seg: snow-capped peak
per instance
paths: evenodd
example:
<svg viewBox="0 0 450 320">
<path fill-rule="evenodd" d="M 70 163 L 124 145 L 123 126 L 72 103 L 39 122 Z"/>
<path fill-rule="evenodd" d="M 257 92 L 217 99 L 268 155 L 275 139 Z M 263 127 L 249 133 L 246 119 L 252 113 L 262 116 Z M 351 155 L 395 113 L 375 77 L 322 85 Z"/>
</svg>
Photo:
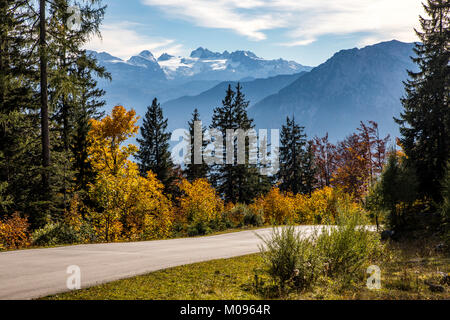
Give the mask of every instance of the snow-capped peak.
<svg viewBox="0 0 450 320">
<path fill-rule="evenodd" d="M 162 53 L 158 59 L 157 58 L 158 62 L 170 60 L 170 59 L 174 58 L 174 56 L 167 53 L 163 53 L 163 55 Z"/>
<path fill-rule="evenodd" d="M 156 62 L 156 60 L 152 53 L 150 51 L 146 50 L 145 50 L 141 52 L 138 56 L 151 61 L 154 62 Z"/>
<path fill-rule="evenodd" d="M 174 79 L 184 79 L 189 78 L 193 80 L 237 80 L 248 77 L 257 78 L 264 78 L 282 74 L 291 74 L 303 71 L 309 71 L 311 68 L 303 66 L 293 61 L 287 61 L 282 59 L 274 60 L 266 60 L 257 56 L 253 52 L 240 50 L 232 52 L 225 51 L 221 52 L 214 52 L 203 47 L 199 47 L 191 53 L 189 57 L 174 56 L 167 53 L 163 53 L 156 59 L 149 50 L 145 50 L 125 61 L 110 56 L 105 53 L 97 54 L 106 63 L 115 63 L 119 62 L 134 67 L 145 68 L 147 72 L 155 73 L 159 78 Z"/>
</svg>

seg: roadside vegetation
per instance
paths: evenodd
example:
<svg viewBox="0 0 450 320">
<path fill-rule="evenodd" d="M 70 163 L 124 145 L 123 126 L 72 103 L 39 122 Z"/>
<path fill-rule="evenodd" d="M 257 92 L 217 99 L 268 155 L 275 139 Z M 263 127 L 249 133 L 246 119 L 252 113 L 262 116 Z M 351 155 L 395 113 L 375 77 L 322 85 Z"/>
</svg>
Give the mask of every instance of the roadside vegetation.
<svg viewBox="0 0 450 320">
<path fill-rule="evenodd" d="M 332 271 L 324 266 L 327 262 L 334 262 L 330 258 L 337 248 L 314 251 L 319 245 L 306 240 L 297 240 L 297 236 L 290 228 L 270 239 L 269 253 L 256 254 L 229 259 L 222 259 L 167 269 L 144 275 L 44 298 L 52 300 L 114 300 L 118 299 L 143 300 L 186 300 L 208 299 L 215 300 L 272 299 L 318 299 L 381 299 L 385 300 L 408 299 L 450 299 L 449 279 L 450 265 L 450 255 L 435 248 L 440 239 L 414 240 L 399 242 L 389 241 L 380 243 L 376 234 L 368 234 L 370 239 L 362 241 L 364 246 L 370 244 L 371 250 L 361 249 L 356 246 L 348 246 L 344 249 L 340 249 L 343 253 L 354 252 L 361 253 L 358 257 L 359 267 L 355 269 L 351 266 L 352 276 L 346 275 L 344 269 Z M 378 265 L 381 271 L 381 289 L 369 290 L 366 285 L 369 275 L 366 268 L 370 264 Z M 338 232 L 342 238 L 347 232 Z M 357 240 L 353 244 L 361 242 Z"/>
</svg>

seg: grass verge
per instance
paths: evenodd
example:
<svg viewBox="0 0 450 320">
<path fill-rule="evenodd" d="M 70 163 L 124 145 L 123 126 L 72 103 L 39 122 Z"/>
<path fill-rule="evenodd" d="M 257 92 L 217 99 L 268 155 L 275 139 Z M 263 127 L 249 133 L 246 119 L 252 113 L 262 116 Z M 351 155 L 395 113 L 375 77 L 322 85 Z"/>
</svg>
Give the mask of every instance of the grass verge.
<svg viewBox="0 0 450 320">
<path fill-rule="evenodd" d="M 300 292 L 291 292 L 283 296 L 278 296 L 272 282 L 263 276 L 254 277 L 263 266 L 261 255 L 256 254 L 228 259 L 223 259 L 172 268 L 151 273 L 147 275 L 117 281 L 93 287 L 47 297 L 43 299 L 58 300 L 88 300 L 97 299 L 101 300 L 120 299 L 133 300 L 137 299 L 156 300 L 207 300 L 282 299 L 450 299 L 450 290 L 448 285 L 443 285 L 444 292 L 433 292 L 428 283 L 438 283 L 440 279 L 439 272 L 450 273 L 450 257 L 443 253 L 435 252 L 435 242 L 411 241 L 412 242 L 394 243 L 388 244 L 385 258 L 377 263 L 381 269 L 381 282 L 382 288 L 378 290 L 369 290 L 366 286 L 367 275 L 362 275 L 349 284 L 337 279 L 321 276 L 316 285 L 306 291 Z"/>
</svg>

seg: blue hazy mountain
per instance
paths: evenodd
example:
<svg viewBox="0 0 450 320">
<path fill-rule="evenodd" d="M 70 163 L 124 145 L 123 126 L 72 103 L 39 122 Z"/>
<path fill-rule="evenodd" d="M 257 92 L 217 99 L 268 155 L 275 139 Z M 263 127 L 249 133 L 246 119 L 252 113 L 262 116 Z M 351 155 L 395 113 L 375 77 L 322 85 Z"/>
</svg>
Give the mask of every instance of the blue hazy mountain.
<svg viewBox="0 0 450 320">
<path fill-rule="evenodd" d="M 173 129 L 187 127 L 187 123 L 190 119 L 190 115 L 196 107 L 199 111 L 203 124 L 208 125 L 212 116 L 214 108 L 220 105 L 222 100 L 229 85 L 235 88 L 238 83 L 237 81 L 225 81 L 198 95 L 192 96 L 184 96 L 180 98 L 163 103 L 162 106 L 165 114 L 169 120 L 169 127 Z M 277 92 L 307 73 L 304 71 L 299 73 L 291 75 L 281 75 L 262 79 L 258 79 L 240 82 L 243 91 L 247 99 L 254 103 L 262 99 L 267 96 Z"/>
<path fill-rule="evenodd" d="M 209 89 L 223 81 L 269 77 L 284 74 L 292 74 L 311 69 L 295 62 L 281 59 L 275 60 L 266 60 L 258 57 L 250 51 L 243 51 L 216 53 L 204 48 L 198 48 L 191 53 L 189 57 L 178 57 L 165 53 L 157 58 L 148 50 L 143 51 L 127 60 L 123 60 L 104 52 L 87 51 L 88 53 L 97 59 L 100 65 L 103 65 L 112 76 L 112 82 L 99 80 L 99 86 L 105 90 L 108 109 L 117 104 L 122 104 L 127 107 L 135 108 L 139 114 L 143 114 L 147 105 L 156 97 L 161 101 L 166 101 L 189 95 L 196 95 Z"/>
<path fill-rule="evenodd" d="M 416 66 L 411 60 L 414 44 L 395 41 L 390 41 L 359 49 L 343 50 L 337 53 L 327 61 L 274 94 L 266 97 L 251 106 L 249 113 L 254 119 L 259 128 L 280 128 L 287 116 L 294 116 L 297 121 L 306 128 L 306 132 L 310 135 L 324 135 L 327 131 L 333 139 L 341 139 L 356 129 L 361 121 L 373 120 L 379 123 L 381 134 L 398 135 L 398 127 L 393 120 L 393 116 L 397 116 L 401 110 L 400 98 L 404 95 L 403 81 L 407 79 L 407 70 L 416 70 Z"/>
<path fill-rule="evenodd" d="M 339 51 L 324 63 L 313 69 L 283 60 L 262 60 L 249 51 L 224 52 L 220 53 L 201 48 L 193 51 L 189 57 L 185 58 L 164 54 L 156 58 L 147 50 L 125 61 L 105 53 L 90 52 L 112 73 L 113 82 L 100 81 L 100 86 L 106 90 L 108 106 L 123 104 L 128 108 L 133 107 L 141 117 L 155 96 L 161 101 L 171 129 L 185 127 L 194 108 L 198 108 L 205 124 L 210 122 L 213 109 L 220 104 L 228 84 L 235 86 L 237 81 L 241 81 L 244 93 L 251 102 L 249 113 L 258 128 L 280 128 L 285 121 L 286 116 L 294 116 L 298 122 L 305 126 L 309 136 L 322 135 L 328 132 L 333 140 L 342 138 L 356 129 L 361 121 L 373 120 L 379 122 L 381 134 L 398 135 L 398 128 L 393 119 L 401 110 L 400 99 L 404 92 L 403 81 L 407 79 L 407 70 L 417 70 L 411 59 L 414 44 L 391 41 L 361 48 Z"/>
</svg>

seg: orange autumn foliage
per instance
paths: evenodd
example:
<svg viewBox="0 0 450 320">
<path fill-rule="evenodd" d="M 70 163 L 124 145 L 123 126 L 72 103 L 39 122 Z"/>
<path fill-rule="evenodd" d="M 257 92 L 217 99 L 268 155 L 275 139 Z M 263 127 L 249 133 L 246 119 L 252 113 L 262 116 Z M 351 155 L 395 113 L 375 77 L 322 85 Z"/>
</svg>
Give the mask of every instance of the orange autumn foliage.
<svg viewBox="0 0 450 320">
<path fill-rule="evenodd" d="M 277 225 L 295 222 L 296 218 L 295 213 L 295 202 L 293 196 L 289 193 L 285 194 L 281 192 L 279 188 L 273 187 L 265 196 L 259 197 L 251 207 L 255 212 L 261 211 L 263 215 L 266 222 L 273 225 Z"/>
<path fill-rule="evenodd" d="M 352 196 L 337 188 L 326 187 L 324 188 L 315 190 L 310 196 L 299 194 L 295 196 L 295 208 L 298 218 L 297 222 L 307 224 L 320 223 L 318 224 L 327 223 L 335 223 L 340 213 L 353 214 L 353 213 L 363 211 L 362 207 L 356 202 Z"/>
<path fill-rule="evenodd" d="M 29 246 L 30 245 L 29 224 L 27 218 L 22 218 L 18 213 L 14 213 L 11 217 L 6 219 L 0 220 L 0 249 L 17 249 Z"/>
<path fill-rule="evenodd" d="M 307 195 L 298 194 L 294 196 L 292 193 L 282 193 L 278 188 L 274 188 L 267 194 L 259 198 L 249 207 L 256 212 L 261 211 L 266 222 L 277 225 L 289 223 L 312 224 L 331 223 L 335 223 L 337 218 L 341 213 L 350 214 L 363 211 L 362 207 L 358 204 L 352 196 L 337 188 L 326 187 L 314 191 L 311 196 Z"/>
</svg>

